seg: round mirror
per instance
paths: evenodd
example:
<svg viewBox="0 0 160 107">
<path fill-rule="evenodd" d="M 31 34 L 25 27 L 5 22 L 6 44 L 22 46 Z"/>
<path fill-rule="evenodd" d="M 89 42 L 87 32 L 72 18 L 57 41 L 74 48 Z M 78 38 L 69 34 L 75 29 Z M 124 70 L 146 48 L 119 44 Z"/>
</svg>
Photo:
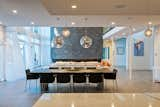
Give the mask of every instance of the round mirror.
<svg viewBox="0 0 160 107">
<path fill-rule="evenodd" d="M 80 39 L 80 43 L 83 48 L 87 48 L 91 47 L 92 43 L 92 39 L 86 35 L 84 36 Z"/>
<path fill-rule="evenodd" d="M 64 42 L 63 37 L 59 36 L 57 36 L 56 38 L 55 36 L 54 45 L 55 48 L 59 48 L 63 47 Z"/>
</svg>

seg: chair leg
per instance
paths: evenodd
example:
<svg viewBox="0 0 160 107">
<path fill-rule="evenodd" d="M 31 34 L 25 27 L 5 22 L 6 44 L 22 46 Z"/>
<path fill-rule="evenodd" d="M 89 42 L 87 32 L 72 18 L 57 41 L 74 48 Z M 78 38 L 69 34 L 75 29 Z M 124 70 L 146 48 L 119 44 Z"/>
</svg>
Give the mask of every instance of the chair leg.
<svg viewBox="0 0 160 107">
<path fill-rule="evenodd" d="M 72 84 L 70 82 L 69 86 L 70 84 L 70 92 L 72 92 Z"/>
<path fill-rule="evenodd" d="M 30 88 L 31 80 L 29 80 L 29 90 Z"/>
<path fill-rule="evenodd" d="M 38 89 L 37 86 L 37 78 L 36 81 L 36 91 Z"/>
<path fill-rule="evenodd" d="M 74 92 L 74 83 L 71 83 L 71 92 Z"/>
<path fill-rule="evenodd" d="M 44 87 L 43 83 L 40 83 L 41 91 L 42 94 L 44 90 L 44 89 L 43 85 Z"/>
<path fill-rule="evenodd" d="M 118 89 L 118 85 L 117 80 L 115 80 L 116 88 L 117 91 Z"/>
<path fill-rule="evenodd" d="M 41 91 L 42 94 L 44 88 L 43 86 L 43 83 L 40 83 Z"/>
<path fill-rule="evenodd" d="M 27 88 L 27 80 L 26 78 L 25 85 L 25 91 Z"/>
<path fill-rule="evenodd" d="M 114 80 L 112 81 L 113 83 L 113 91 L 115 91 L 115 87 Z"/>
<path fill-rule="evenodd" d="M 58 94 L 58 83 L 56 83 L 56 91 Z"/>
</svg>

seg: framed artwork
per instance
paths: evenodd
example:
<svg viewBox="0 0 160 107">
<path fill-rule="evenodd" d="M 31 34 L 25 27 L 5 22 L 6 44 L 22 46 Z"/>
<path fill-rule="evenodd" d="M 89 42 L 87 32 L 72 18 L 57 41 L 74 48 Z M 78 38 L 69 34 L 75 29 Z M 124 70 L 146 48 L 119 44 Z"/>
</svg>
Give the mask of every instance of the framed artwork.
<svg viewBox="0 0 160 107">
<path fill-rule="evenodd" d="M 138 41 L 134 43 L 134 56 L 144 56 L 144 42 L 142 41 Z"/>
<path fill-rule="evenodd" d="M 125 53 L 125 51 L 124 47 L 117 47 L 117 55 L 124 55 Z"/>
</svg>

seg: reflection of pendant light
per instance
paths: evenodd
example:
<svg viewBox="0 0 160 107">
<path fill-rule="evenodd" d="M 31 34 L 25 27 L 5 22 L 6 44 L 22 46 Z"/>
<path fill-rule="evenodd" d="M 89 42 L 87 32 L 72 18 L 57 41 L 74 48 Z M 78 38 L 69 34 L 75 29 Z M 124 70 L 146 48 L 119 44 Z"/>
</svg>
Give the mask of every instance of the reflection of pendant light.
<svg viewBox="0 0 160 107">
<path fill-rule="evenodd" d="M 58 36 L 56 37 L 55 38 L 54 43 L 54 47 L 57 48 L 62 48 L 64 44 L 63 37 L 62 36 Z"/>
<path fill-rule="evenodd" d="M 152 23 L 149 18 L 148 26 L 144 33 L 146 37 L 151 37 L 152 35 L 152 31 L 151 27 Z M 148 16 L 150 19 L 150 4 L 148 0 L 148 7 L 147 5 L 148 9 Z"/>
<path fill-rule="evenodd" d="M 51 47 L 54 48 L 62 48 L 64 44 L 64 41 L 62 36 L 60 36 L 59 32 L 58 34 L 58 29 L 56 28 L 54 28 L 54 34 L 55 36 L 51 43 Z"/>
<path fill-rule="evenodd" d="M 62 31 L 62 35 L 65 37 L 71 36 L 70 35 L 70 31 L 67 27 L 67 23 L 65 18 L 65 26 Z"/>
</svg>

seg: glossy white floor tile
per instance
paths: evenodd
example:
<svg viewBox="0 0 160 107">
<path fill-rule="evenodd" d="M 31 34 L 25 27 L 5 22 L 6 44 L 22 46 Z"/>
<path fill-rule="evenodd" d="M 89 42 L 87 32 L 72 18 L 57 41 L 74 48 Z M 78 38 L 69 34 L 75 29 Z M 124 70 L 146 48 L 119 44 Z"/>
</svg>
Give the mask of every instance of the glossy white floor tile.
<svg viewBox="0 0 160 107">
<path fill-rule="evenodd" d="M 159 99 L 155 97 L 154 98 L 155 94 L 149 94 L 149 95 L 137 93 L 138 94 L 124 93 L 126 94 L 118 93 L 67 93 L 55 94 L 51 94 L 47 93 L 49 94 L 43 94 L 35 104 L 33 107 L 160 107 L 160 99 Z M 156 95 L 160 96 L 159 92 L 158 94 L 157 92 Z"/>
</svg>

